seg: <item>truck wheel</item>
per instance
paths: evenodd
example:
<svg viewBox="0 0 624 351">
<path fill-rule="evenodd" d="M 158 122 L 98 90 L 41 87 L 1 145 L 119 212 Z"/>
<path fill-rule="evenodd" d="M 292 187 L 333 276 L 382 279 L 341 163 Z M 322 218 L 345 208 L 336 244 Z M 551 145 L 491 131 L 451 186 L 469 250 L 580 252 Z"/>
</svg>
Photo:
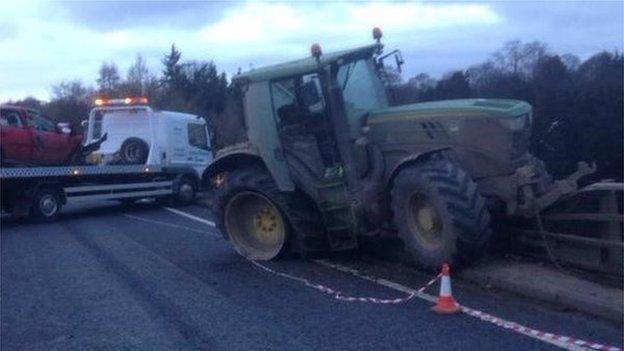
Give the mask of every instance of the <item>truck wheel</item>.
<svg viewBox="0 0 624 351">
<path fill-rule="evenodd" d="M 191 204 L 195 201 L 196 193 L 197 186 L 195 181 L 189 177 L 185 176 L 180 179 L 178 186 L 177 194 L 175 196 L 175 203 L 179 205 L 187 205 Z"/>
<path fill-rule="evenodd" d="M 31 209 L 31 214 L 36 221 L 47 222 L 53 221 L 57 218 L 62 206 L 62 200 L 60 194 L 57 190 L 49 188 L 43 188 L 38 190 L 33 198 L 33 201 Z"/>
<path fill-rule="evenodd" d="M 257 260 L 271 260 L 284 254 L 289 248 L 302 254 L 324 250 L 326 246 L 323 228 L 319 227 L 321 220 L 317 213 L 308 206 L 308 201 L 298 193 L 280 192 L 270 174 L 264 168 L 248 168 L 233 171 L 229 173 L 225 182 L 218 190 L 215 199 L 216 216 L 218 229 L 232 242 L 237 252 L 250 259 Z"/>
<path fill-rule="evenodd" d="M 137 138 L 129 138 L 123 142 L 119 152 L 122 162 L 126 164 L 144 164 L 147 160 L 149 149 L 148 145 L 142 140 Z"/>
<path fill-rule="evenodd" d="M 416 262 L 429 269 L 436 270 L 444 263 L 459 265 L 466 264 L 474 260 L 484 253 L 491 233 L 489 226 L 490 217 L 485 200 L 478 192 L 475 182 L 460 168 L 456 164 L 446 161 L 429 161 L 415 166 L 411 166 L 401 171 L 394 181 L 391 193 L 391 202 L 395 223 L 400 237 Z"/>
</svg>

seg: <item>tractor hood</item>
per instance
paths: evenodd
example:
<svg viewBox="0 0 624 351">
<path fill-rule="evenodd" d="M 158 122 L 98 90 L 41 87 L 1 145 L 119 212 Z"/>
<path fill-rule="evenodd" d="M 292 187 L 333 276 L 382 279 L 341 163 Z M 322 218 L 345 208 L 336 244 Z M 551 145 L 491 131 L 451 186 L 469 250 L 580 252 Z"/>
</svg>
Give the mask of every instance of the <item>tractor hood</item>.
<svg viewBox="0 0 624 351">
<path fill-rule="evenodd" d="M 531 112 L 531 106 L 526 102 L 517 100 L 497 99 L 460 99 L 456 100 L 448 100 L 402 105 L 378 109 L 371 111 L 368 116 L 368 123 L 373 124 L 388 122 L 437 118 L 449 118 L 453 119 L 462 118 L 485 118 L 489 117 L 496 118 L 518 118 Z"/>
<path fill-rule="evenodd" d="M 436 149 L 446 148 L 452 150 L 467 170 L 476 178 L 489 176 L 510 174 L 526 162 L 531 120 L 531 106 L 526 102 L 515 100 L 487 99 L 462 99 L 422 103 L 384 108 L 371 111 L 365 119 L 368 138 L 387 152 L 393 157 L 402 158 Z"/>
</svg>

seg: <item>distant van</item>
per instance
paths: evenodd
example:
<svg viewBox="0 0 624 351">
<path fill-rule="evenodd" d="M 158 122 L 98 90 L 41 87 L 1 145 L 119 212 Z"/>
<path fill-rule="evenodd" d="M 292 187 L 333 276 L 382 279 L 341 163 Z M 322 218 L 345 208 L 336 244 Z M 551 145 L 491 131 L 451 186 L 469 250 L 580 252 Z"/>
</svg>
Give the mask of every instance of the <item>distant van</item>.
<svg viewBox="0 0 624 351">
<path fill-rule="evenodd" d="M 99 148 L 88 156 L 87 162 L 93 164 L 136 164 L 157 165 L 165 167 L 191 167 L 199 178 L 212 160 L 211 145 L 206 123 L 204 119 L 194 115 L 176 112 L 154 110 L 147 105 L 147 100 L 143 98 L 109 100 L 96 100 L 96 107 L 91 110 L 88 121 L 85 125 L 85 144 L 93 143 L 103 139 Z"/>
</svg>

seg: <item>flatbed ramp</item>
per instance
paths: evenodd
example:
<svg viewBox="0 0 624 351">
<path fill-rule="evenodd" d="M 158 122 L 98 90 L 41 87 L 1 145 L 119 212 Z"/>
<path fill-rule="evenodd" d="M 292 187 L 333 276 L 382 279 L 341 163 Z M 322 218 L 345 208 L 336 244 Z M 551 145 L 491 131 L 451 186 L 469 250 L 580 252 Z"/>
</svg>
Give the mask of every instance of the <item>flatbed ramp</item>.
<svg viewBox="0 0 624 351">
<path fill-rule="evenodd" d="M 187 179 L 189 173 L 179 169 L 171 169 L 153 165 L 94 165 L 90 166 L 30 167 L 6 167 L 0 168 L 0 184 L 2 188 L 2 207 L 3 213 L 10 213 L 16 216 L 33 216 L 41 220 L 49 221 L 55 219 L 62 206 L 68 203 L 77 202 L 107 200 L 119 200 L 125 202 L 130 202 L 144 198 L 174 199 L 178 193 L 180 180 Z"/>
<path fill-rule="evenodd" d="M 16 168 L 6 167 L 0 168 L 0 179 L 23 178 L 50 177 L 76 176 L 81 175 L 110 175 L 117 174 L 121 175 L 128 174 L 134 174 L 157 173 L 162 172 L 162 167 L 158 166 L 142 165 L 108 165 L 104 166 L 73 166 L 51 167 L 14 167 Z"/>
</svg>

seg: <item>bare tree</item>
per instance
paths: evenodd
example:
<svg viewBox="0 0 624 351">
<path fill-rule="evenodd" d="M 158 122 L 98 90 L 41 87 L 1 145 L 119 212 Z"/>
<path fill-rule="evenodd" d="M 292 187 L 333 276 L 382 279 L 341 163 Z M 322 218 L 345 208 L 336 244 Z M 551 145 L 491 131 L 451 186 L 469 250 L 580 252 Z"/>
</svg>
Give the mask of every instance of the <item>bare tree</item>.
<svg viewBox="0 0 624 351">
<path fill-rule="evenodd" d="M 52 100 L 44 106 L 44 112 L 54 119 L 55 121 L 70 122 L 73 130 L 80 131 L 80 121 L 86 118 L 92 102 L 92 98 L 94 94 L 94 89 L 85 85 L 79 80 L 60 82 L 52 87 Z"/>
<path fill-rule="evenodd" d="M 57 84 L 52 87 L 52 96 L 53 100 L 64 100 L 78 102 L 83 102 L 88 101 L 93 93 L 92 89 L 84 86 L 80 80 L 75 80 L 71 81 L 67 81 Z"/>
<path fill-rule="evenodd" d="M 576 55 L 570 54 L 562 54 L 561 59 L 567 68 L 568 70 L 573 71 L 573 72 L 578 70 L 578 69 L 581 64 L 581 60 Z"/>
<path fill-rule="evenodd" d="M 512 74 L 526 79 L 533 75 L 533 71 L 537 63 L 543 56 L 547 54 L 547 45 L 539 41 L 535 41 L 525 44 L 518 40 L 515 40 L 505 43 L 502 49 L 493 54 L 491 62 L 499 69 L 503 72 Z"/>
<path fill-rule="evenodd" d="M 425 73 L 420 73 L 415 76 L 409 79 L 407 83 L 407 84 L 420 90 L 427 89 L 435 87 L 436 83 L 436 80 L 432 78 L 429 74 Z"/>
<path fill-rule="evenodd" d="M 112 95 L 118 91 L 120 83 L 120 77 L 117 66 L 114 62 L 109 63 L 103 62 L 99 70 L 99 76 L 97 80 L 98 87 L 99 93 L 107 95 Z"/>
<path fill-rule="evenodd" d="M 147 95 L 147 85 L 151 79 L 149 70 L 144 59 L 141 54 L 137 54 L 135 62 L 129 69 L 127 74 L 126 81 L 127 87 L 130 93 L 134 95 Z"/>
</svg>

